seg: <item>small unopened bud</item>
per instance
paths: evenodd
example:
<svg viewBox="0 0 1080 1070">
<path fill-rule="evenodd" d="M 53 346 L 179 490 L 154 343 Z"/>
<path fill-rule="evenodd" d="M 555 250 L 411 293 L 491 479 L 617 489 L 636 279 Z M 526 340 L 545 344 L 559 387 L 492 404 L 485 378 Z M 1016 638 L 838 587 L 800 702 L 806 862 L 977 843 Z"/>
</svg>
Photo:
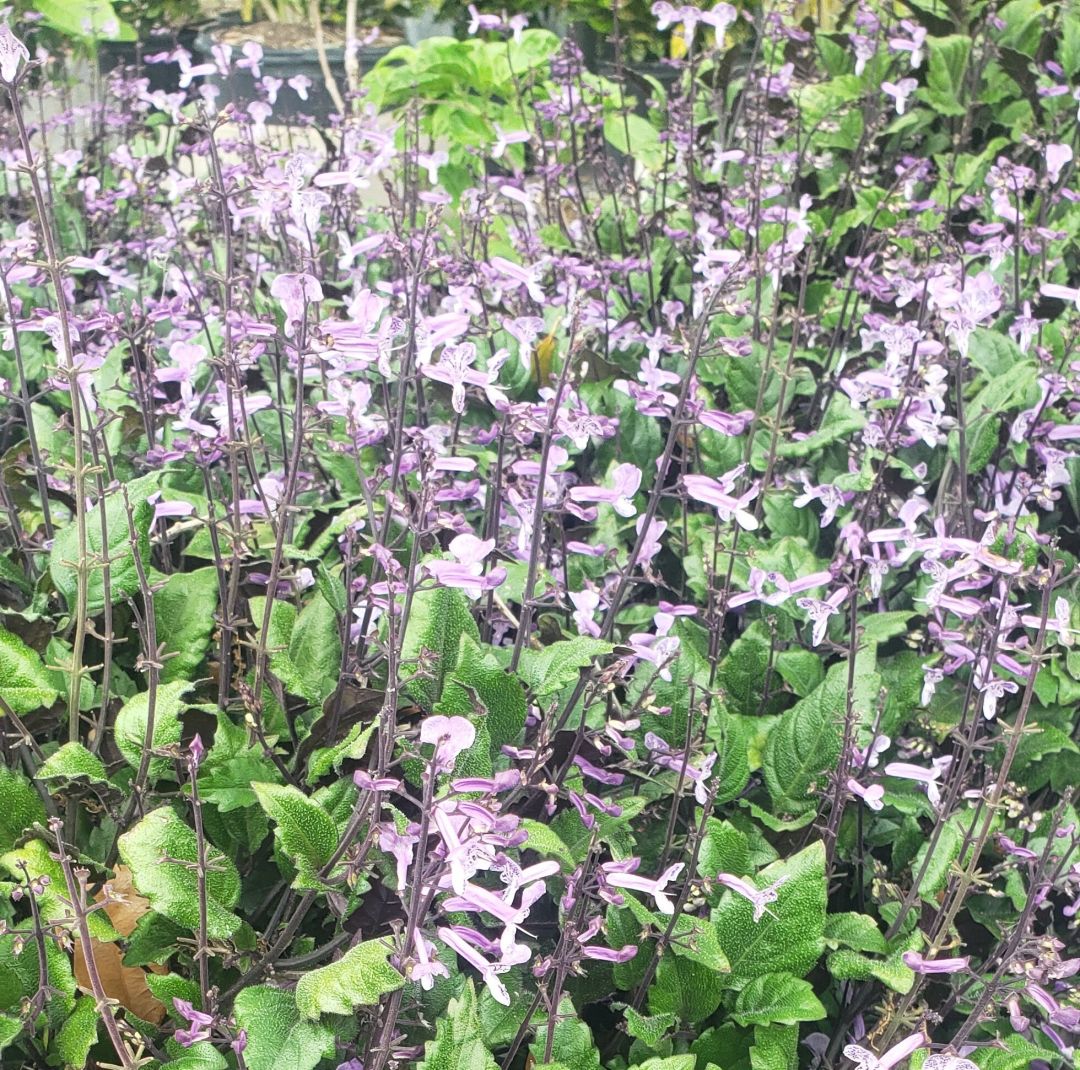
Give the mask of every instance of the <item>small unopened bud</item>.
<svg viewBox="0 0 1080 1070">
<path fill-rule="evenodd" d="M 206 749 L 198 733 L 192 739 L 189 750 L 189 755 L 192 766 L 196 769 L 201 765 L 206 753 Z"/>
</svg>

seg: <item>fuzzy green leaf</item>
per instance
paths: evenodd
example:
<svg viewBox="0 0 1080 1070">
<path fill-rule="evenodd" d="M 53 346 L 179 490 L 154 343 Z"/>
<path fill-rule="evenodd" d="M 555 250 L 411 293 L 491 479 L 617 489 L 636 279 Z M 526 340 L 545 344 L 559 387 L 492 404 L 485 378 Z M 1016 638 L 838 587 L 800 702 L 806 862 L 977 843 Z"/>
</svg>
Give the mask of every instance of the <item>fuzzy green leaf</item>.
<svg viewBox="0 0 1080 1070">
<path fill-rule="evenodd" d="M 388 961 L 392 948 L 387 941 L 379 939 L 366 941 L 351 948 L 338 960 L 329 965 L 306 973 L 300 980 L 296 989 L 296 1003 L 300 1013 L 306 1018 L 313 1019 L 324 1013 L 335 1014 L 351 1014 L 357 1006 L 377 1004 L 381 996 L 400 988 L 406 980 Z"/>
<path fill-rule="evenodd" d="M 5 851 L 12 847 L 21 834 L 36 823 L 44 825 L 46 818 L 45 810 L 42 801 L 25 776 L 4 766 L 0 766 L 0 850 Z"/>
<path fill-rule="evenodd" d="M 297 866 L 301 876 L 306 882 L 314 881 L 318 873 L 335 852 L 338 840 L 336 827 L 330 815 L 317 804 L 293 786 L 268 783 L 257 783 L 252 786 L 259 803 L 268 816 L 278 825 L 277 835 L 283 851 Z"/>
<path fill-rule="evenodd" d="M 90 782 L 107 782 L 107 773 L 101 760 L 79 742 L 68 742 L 48 757 L 38 770 L 36 775 L 39 780 L 61 780 L 67 782 L 83 780 Z"/>
<path fill-rule="evenodd" d="M 124 493 L 119 489 L 109 492 L 103 501 L 108 545 L 102 542 L 102 506 L 100 502 L 87 512 L 85 519 L 87 554 L 91 566 L 87 584 L 87 612 L 95 616 L 105 608 L 105 594 L 103 561 L 109 560 L 109 600 L 113 605 L 127 596 L 133 596 L 139 591 L 139 580 L 135 557 L 135 549 L 144 565 L 148 565 L 150 552 L 149 533 L 154 511 L 147 499 L 156 487 L 160 477 L 153 475 L 136 480 L 125 487 L 136 537 L 134 550 L 130 538 Z M 77 602 L 77 570 L 80 554 L 76 522 L 72 519 L 58 530 L 50 555 L 50 571 L 53 581 L 73 613 Z"/>
<path fill-rule="evenodd" d="M 249 1043 L 243 1055 L 248 1070 L 313 1070 L 323 1059 L 332 1057 L 335 1049 L 335 1031 L 328 1025 L 301 1019 L 293 993 L 261 985 L 244 989 L 236 997 L 234 1011 L 237 1027 L 246 1031 Z"/>
<path fill-rule="evenodd" d="M 434 1039 L 426 1042 L 424 1059 L 416 1070 L 496 1070 L 498 1064 L 484 1043 L 473 982 L 468 979 L 459 998 L 450 1001 L 447 1011 L 437 1022 Z"/>
<path fill-rule="evenodd" d="M 218 605 L 218 577 L 216 568 L 208 567 L 186 572 L 174 572 L 154 595 L 154 610 L 158 642 L 164 645 L 166 655 L 161 671 L 161 683 L 194 677 L 208 649 L 215 625 L 214 615 Z"/>
<path fill-rule="evenodd" d="M 0 694 L 16 715 L 24 715 L 52 705 L 57 699 L 59 694 L 53 683 L 54 678 L 46 669 L 40 656 L 17 636 L 0 627 Z"/>
<path fill-rule="evenodd" d="M 154 910 L 187 929 L 196 930 L 199 923 L 198 882 L 192 865 L 199 859 L 195 832 L 170 807 L 162 807 L 151 812 L 119 839 L 120 856 L 131 870 L 137 890 L 149 900 Z M 228 939 L 240 925 L 240 918 L 231 912 L 239 897 L 240 879 L 234 862 L 208 843 L 206 885 L 209 935 L 213 939 Z"/>
<path fill-rule="evenodd" d="M 176 681 L 158 686 L 154 706 L 154 722 L 150 749 L 155 752 L 177 747 L 181 741 L 182 729 L 180 714 L 185 707 L 183 696 L 192 690 L 195 685 L 185 681 Z M 138 769 L 144 751 L 150 712 L 150 692 L 142 692 L 129 699 L 117 714 L 115 726 L 115 741 L 123 757 L 132 768 Z M 150 781 L 176 776 L 173 760 L 162 757 L 154 757 L 149 761 L 148 774 Z"/>
<path fill-rule="evenodd" d="M 80 1070 L 87 1065 L 90 1050 L 97 1041 L 99 1016 L 97 1012 L 95 999 L 89 995 L 77 999 L 74 1012 L 66 1019 L 57 1034 L 54 1044 L 55 1053 L 62 1059 L 65 1066 Z"/>
<path fill-rule="evenodd" d="M 777 900 L 756 923 L 753 919 L 753 907 L 750 901 L 734 892 L 727 892 L 713 913 L 720 944 L 730 964 L 729 987 L 740 988 L 757 976 L 784 971 L 800 977 L 809 972 L 823 951 L 826 907 L 825 854 L 823 845 L 818 841 L 787 860 L 770 865 L 756 876 L 755 883 L 760 889 L 783 880 L 777 889 Z"/>
<path fill-rule="evenodd" d="M 732 1017 L 742 1026 L 778 1024 L 791 1025 L 806 1021 L 817 1021 L 827 1016 L 825 1008 L 814 994 L 812 986 L 806 981 L 785 973 L 769 973 L 754 978 L 738 993 Z"/>
</svg>

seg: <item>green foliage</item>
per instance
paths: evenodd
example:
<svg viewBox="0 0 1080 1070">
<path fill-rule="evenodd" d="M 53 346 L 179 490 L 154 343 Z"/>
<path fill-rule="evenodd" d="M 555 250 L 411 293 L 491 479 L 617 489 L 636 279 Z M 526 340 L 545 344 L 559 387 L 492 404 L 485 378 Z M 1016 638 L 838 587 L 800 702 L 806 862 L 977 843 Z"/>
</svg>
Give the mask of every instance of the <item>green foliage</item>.
<svg viewBox="0 0 1080 1070">
<path fill-rule="evenodd" d="M 399 989 L 406 981 L 388 961 L 391 948 L 386 940 L 368 940 L 353 946 L 339 959 L 331 964 L 308 972 L 301 979 L 296 990 L 296 1005 L 303 1018 L 314 1019 L 323 1014 L 351 1014 L 356 1007 L 377 1004 L 381 996 Z"/>
<path fill-rule="evenodd" d="M 196 930 L 199 924 L 199 905 L 198 882 L 194 867 L 199 861 L 198 843 L 194 832 L 173 809 L 163 806 L 151 812 L 118 839 L 120 856 L 132 872 L 135 885 L 141 895 L 145 896 L 154 910 L 184 928 Z M 242 922 L 232 911 L 239 898 L 240 880 L 235 863 L 209 844 L 206 854 L 206 888 L 207 932 L 212 939 L 226 939 L 234 934 Z"/>
<path fill-rule="evenodd" d="M 45 667 L 39 655 L 13 634 L 0 627 L 0 694 L 11 709 L 18 715 L 31 713 L 43 707 L 52 705 L 59 696 L 52 676 Z"/>
</svg>

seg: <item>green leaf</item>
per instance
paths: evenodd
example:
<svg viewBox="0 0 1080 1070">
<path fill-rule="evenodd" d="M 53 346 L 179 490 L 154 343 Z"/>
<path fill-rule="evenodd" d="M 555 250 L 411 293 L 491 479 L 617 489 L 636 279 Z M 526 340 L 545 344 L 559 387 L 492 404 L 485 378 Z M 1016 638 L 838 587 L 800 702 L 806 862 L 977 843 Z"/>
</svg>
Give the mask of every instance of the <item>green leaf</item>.
<svg viewBox="0 0 1080 1070">
<path fill-rule="evenodd" d="M 222 1054 L 207 1041 L 200 1041 L 187 1048 L 182 1047 L 172 1037 L 165 1041 L 165 1050 L 170 1059 L 161 1065 L 161 1070 L 227 1070 L 228 1063 Z"/>
<path fill-rule="evenodd" d="M 580 636 L 570 640 L 561 640 L 544 647 L 543 651 L 524 650 L 520 664 L 520 675 L 538 699 L 542 701 L 556 694 L 564 688 L 577 682 L 581 670 L 590 666 L 594 658 L 607 655 L 613 648 L 611 643 L 586 636 Z"/>
<path fill-rule="evenodd" d="M 774 803 L 793 810 L 809 809 L 812 790 L 824 772 L 835 764 L 841 752 L 841 724 L 844 717 L 846 689 L 846 665 L 832 668 L 821 685 L 784 714 L 770 733 L 766 744 L 762 767 L 766 785 Z M 843 667 L 843 674 L 836 672 Z"/>
<path fill-rule="evenodd" d="M 871 614 L 859 620 L 860 639 L 862 644 L 880 645 L 897 636 L 906 635 L 909 631 L 908 622 L 915 614 L 909 611 L 894 611 Z"/>
<path fill-rule="evenodd" d="M 826 942 L 831 949 L 842 945 L 855 950 L 885 953 L 887 949 L 885 939 L 874 919 L 866 915 L 854 912 L 846 912 L 827 915 L 824 933 Z"/>
<path fill-rule="evenodd" d="M 702 842 L 698 860 L 698 874 L 711 880 L 722 872 L 742 876 L 749 872 L 749 844 L 746 835 L 729 822 L 710 817 L 706 821 L 705 837 Z"/>
<path fill-rule="evenodd" d="M 467 597 L 463 591 L 450 588 L 437 588 L 415 592 L 402 644 L 401 661 L 405 663 L 415 662 L 425 649 L 435 655 L 431 678 L 412 680 L 405 688 L 406 693 L 425 708 L 432 709 L 441 696 L 445 679 L 455 669 L 462 636 L 469 635 L 477 644 L 480 638 L 479 631 L 470 611 Z"/>
<path fill-rule="evenodd" d="M 289 659 L 296 668 L 303 690 L 301 694 L 314 705 L 321 705 L 337 686 L 340 674 L 341 644 L 338 614 L 324 597 L 314 597 L 300 612 L 291 636 L 288 651 Z"/>
<path fill-rule="evenodd" d="M 732 972 L 728 981 L 730 987 L 740 988 L 754 978 L 767 973 L 786 972 L 802 977 L 812 968 L 823 951 L 826 907 L 825 854 L 823 843 L 816 842 L 785 861 L 774 863 L 759 873 L 754 883 L 761 889 L 783 880 L 777 888 L 777 901 L 769 906 L 772 914 L 765 913 L 757 923 L 753 919 L 753 906 L 749 900 L 733 892 L 726 893 L 712 914 L 721 947 L 726 955 Z"/>
<path fill-rule="evenodd" d="M 144 567 L 148 566 L 150 553 L 149 534 L 154 510 L 147 500 L 159 482 L 157 474 L 133 481 L 126 488 L 136 537 L 134 550 L 129 535 L 127 509 L 122 490 L 112 490 L 103 500 L 108 543 L 106 548 L 102 541 L 102 503 L 95 505 L 85 516 L 87 555 L 90 566 L 87 585 L 87 611 L 91 616 L 100 613 L 105 607 L 104 572 L 102 564 L 107 558 L 110 569 L 110 602 L 115 604 L 127 596 L 133 596 L 140 590 L 135 555 L 136 548 Z M 63 595 L 71 612 L 76 609 L 77 567 L 80 556 L 76 522 L 72 519 L 58 531 L 50 553 L 50 573 L 58 591 Z"/>
<path fill-rule="evenodd" d="M 649 1011 L 653 1014 L 674 1014 L 682 1021 L 695 1025 L 711 1015 L 718 1007 L 722 998 L 727 979 L 716 971 L 700 963 L 665 952 L 657 969 L 655 979 L 648 992 Z"/>
<path fill-rule="evenodd" d="M 645 1016 L 636 1011 L 628 1005 L 624 1010 L 628 1034 L 639 1039 L 649 1048 L 656 1048 L 671 1029 L 675 1026 L 677 1019 L 673 1013 Z"/>
<path fill-rule="evenodd" d="M 1048 1052 L 1019 1035 L 1013 1034 L 1000 1040 L 1001 1047 L 994 1046 L 981 1049 L 972 1054 L 973 1059 L 982 1070 L 1024 1070 L 1036 1060 L 1047 1060 Z"/>
<path fill-rule="evenodd" d="M 399 988 L 405 983 L 405 979 L 388 961 L 392 948 L 388 941 L 379 939 L 366 941 L 351 948 L 338 960 L 329 965 L 306 973 L 300 980 L 296 989 L 296 1003 L 300 1013 L 306 1018 L 313 1019 L 323 1013 L 336 1014 L 352 1014 L 356 1006 L 377 1004 L 380 997 Z"/>
<path fill-rule="evenodd" d="M 267 600 L 263 595 L 249 599 L 249 614 L 255 627 L 259 642 L 265 642 L 269 669 L 289 693 L 305 698 L 313 703 L 317 700 L 308 693 L 308 683 L 293 660 L 290 651 L 294 631 L 297 624 L 297 609 L 292 603 L 279 600 L 272 600 L 265 637 L 262 632 Z"/>
<path fill-rule="evenodd" d="M 259 803 L 268 816 L 278 825 L 277 836 L 284 852 L 297 866 L 303 886 L 317 885 L 318 874 L 336 850 L 338 841 L 337 829 L 331 816 L 294 786 L 266 783 L 257 783 L 252 786 Z"/>
<path fill-rule="evenodd" d="M 530 850 L 535 851 L 543 857 L 556 859 L 568 870 L 572 870 L 580 860 L 576 858 L 567 845 L 553 829 L 539 821 L 524 817 L 521 821 L 521 826 L 529 835 L 525 846 Z"/>
<path fill-rule="evenodd" d="M 749 1050 L 751 1070 L 794 1070 L 797 1064 L 797 1050 L 799 1031 L 797 1026 L 769 1025 L 771 1026 L 754 1026 L 754 1043 Z"/>
<path fill-rule="evenodd" d="M 27 779 L 21 774 L 5 766 L 0 766 L 0 850 L 8 851 L 22 834 L 36 823 L 45 825 L 46 815 L 43 803 Z"/>
<path fill-rule="evenodd" d="M 841 949 L 832 953 L 827 957 L 826 964 L 830 974 L 839 980 L 855 980 L 862 981 L 876 979 L 892 990 L 901 994 L 907 994 L 911 989 L 916 975 L 902 960 L 901 956 L 906 947 L 882 959 L 874 959 L 855 950 Z"/>
<path fill-rule="evenodd" d="M 527 709 L 526 695 L 519 681 L 504 670 L 491 652 L 482 647 L 466 632 L 461 638 L 455 670 L 447 678 L 437 712 L 449 714 L 475 712 L 474 694 L 486 711 L 486 719 L 492 757 L 500 754 L 503 745 L 516 743 L 525 724 Z"/>
<path fill-rule="evenodd" d="M 804 438 L 782 440 L 777 447 L 777 455 L 784 458 L 802 458 L 835 442 L 849 439 L 866 424 L 866 416 L 851 403 L 847 396 L 838 392 L 823 417 L 819 428 Z"/>
<path fill-rule="evenodd" d="M 1016 364 L 1025 359 L 1015 341 L 1005 335 L 983 328 L 977 328 L 970 337 L 968 355 L 971 363 L 992 379 L 1008 374 Z"/>
<path fill-rule="evenodd" d="M 799 1022 L 820 1020 L 826 1016 L 826 1010 L 814 994 L 812 986 L 806 981 L 785 973 L 768 973 L 754 978 L 738 993 L 733 1013 L 734 1019 L 742 1026 L 776 1024 L 793 1025 Z"/>
<path fill-rule="evenodd" d="M 102 40 L 132 41 L 136 39 L 135 29 L 117 16 L 111 0 L 81 0 L 77 3 L 72 3 L 68 0 L 37 0 L 35 8 L 49 26 L 67 36 L 79 39 L 95 38 Z"/>
<path fill-rule="evenodd" d="M 663 166 L 667 153 L 666 145 L 659 140 L 659 130 L 644 117 L 631 113 L 612 113 L 605 118 L 603 129 L 605 140 L 619 152 L 643 163 L 646 168 L 655 171 Z"/>
<path fill-rule="evenodd" d="M 569 997 L 564 996 L 559 1004 L 553 1031 L 552 1062 L 570 1070 L 600 1070 L 600 1054 L 596 1046 L 589 1026 L 581 1019 Z M 536 1039 L 530 1047 L 531 1054 L 538 1064 L 543 1064 L 547 1032 L 547 1020 L 543 1018 L 536 1021 Z"/>
<path fill-rule="evenodd" d="M 214 617 L 218 604 L 218 580 L 216 568 L 208 567 L 186 572 L 174 572 L 154 595 L 154 609 L 157 639 L 166 649 L 160 677 L 162 683 L 191 678 L 195 675 L 208 649 L 215 625 Z"/>
<path fill-rule="evenodd" d="M 137 890 L 149 900 L 152 908 L 177 924 L 194 931 L 199 925 L 199 895 L 196 875 L 192 866 L 199 860 L 195 832 L 170 807 L 162 807 L 149 813 L 135 826 L 119 838 L 120 856 L 131 870 Z M 240 918 L 231 912 L 238 900 L 240 891 L 239 875 L 233 861 L 208 843 L 207 848 L 208 873 L 206 877 L 208 932 L 211 939 L 229 939 L 240 925 Z"/>
<path fill-rule="evenodd" d="M 378 725 L 377 720 L 365 726 L 362 722 L 355 724 L 341 742 L 332 747 L 320 748 L 313 752 L 308 763 L 307 782 L 311 786 L 332 770 L 339 771 L 342 763 L 348 759 L 358 760 L 363 757 Z"/>
<path fill-rule="evenodd" d="M 687 914 L 681 914 L 677 919 L 673 930 L 671 949 L 673 954 L 695 962 L 718 974 L 729 972 L 729 964 L 719 944 L 714 926 L 706 920 Z M 636 921 L 647 930 L 651 928 L 658 935 L 666 932 L 671 919 L 648 910 L 635 896 L 628 895 L 624 898 L 626 907 L 634 916 Z"/>
<path fill-rule="evenodd" d="M 46 669 L 39 655 L 14 634 L 0 627 L 0 693 L 16 715 L 24 715 L 52 705 L 60 694 L 53 685 L 53 677 Z"/>
<path fill-rule="evenodd" d="M 20 1010 L 24 1000 L 30 1000 L 38 990 L 40 975 L 37 942 L 12 933 L 0 935 L 0 1008 Z M 49 1025 L 57 1029 L 74 1010 L 76 987 L 68 956 L 53 939 L 46 939 L 45 954 L 47 978 L 55 993 L 47 1004 L 46 1013 Z"/>
<path fill-rule="evenodd" d="M 450 1001 L 447 1011 L 437 1022 L 434 1039 L 426 1042 L 424 1059 L 416 1070 L 497 1070 L 498 1065 L 491 1053 L 484 1044 L 474 985 L 470 978 L 466 983 L 459 998 Z"/>
<path fill-rule="evenodd" d="M 93 783 L 104 783 L 108 780 L 104 764 L 82 744 L 77 742 L 67 742 L 45 760 L 39 768 L 36 775 L 38 780 L 62 780 L 67 782 L 84 780 Z"/>
<path fill-rule="evenodd" d="M 331 1058 L 335 1051 L 335 1033 L 329 1025 L 301 1019 L 293 993 L 263 985 L 243 989 L 236 997 L 234 1008 L 237 1028 L 245 1030 L 249 1040 L 243 1057 L 248 1070 L 313 1070 L 323 1058 Z"/>
<path fill-rule="evenodd" d="M 757 621 L 732 644 L 728 653 L 719 664 L 717 671 L 717 679 L 723 693 L 724 704 L 733 712 L 748 715 L 754 715 L 760 712 L 767 672 L 771 656 L 771 644 L 762 625 Z"/>
<path fill-rule="evenodd" d="M 56 1035 L 53 1050 L 63 1061 L 66 1066 L 81 1070 L 86 1066 L 90 1050 L 97 1041 L 98 1033 L 97 1027 L 99 1019 L 94 998 L 90 996 L 77 998 L 74 1012 L 66 1019 Z"/>
<path fill-rule="evenodd" d="M 183 696 L 193 689 L 194 685 L 186 681 L 176 681 L 158 686 L 154 708 L 154 722 L 150 751 L 160 751 L 179 746 L 182 734 L 180 714 L 185 707 Z M 138 769 L 144 750 L 150 712 L 150 692 L 142 692 L 127 701 L 117 714 L 114 731 L 116 744 L 127 763 L 134 769 Z M 149 761 L 148 776 L 151 781 L 168 777 L 175 778 L 175 768 L 172 759 L 155 757 Z"/>
<path fill-rule="evenodd" d="M 963 116 L 968 108 L 962 96 L 972 42 L 968 36 L 954 34 L 945 37 L 929 39 L 929 59 L 926 90 L 919 90 L 919 97 L 931 105 L 941 116 Z"/>
</svg>

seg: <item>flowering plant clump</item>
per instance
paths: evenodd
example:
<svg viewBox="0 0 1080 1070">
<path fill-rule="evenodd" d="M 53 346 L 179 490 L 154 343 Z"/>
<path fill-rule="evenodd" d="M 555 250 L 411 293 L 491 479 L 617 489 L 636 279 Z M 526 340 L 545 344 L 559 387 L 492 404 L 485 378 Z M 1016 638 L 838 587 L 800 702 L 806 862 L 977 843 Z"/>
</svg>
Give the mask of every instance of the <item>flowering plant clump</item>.
<svg viewBox="0 0 1080 1070">
<path fill-rule="evenodd" d="M 623 66 L 590 72 L 576 47 L 514 13 L 474 13 L 467 40 L 434 39 L 387 55 L 323 130 L 273 122 L 280 80 L 260 74 L 260 47 L 146 56 L 183 72 L 174 92 L 117 71 L 87 105 L 72 96 L 64 57 L 46 52 L 32 20 L 0 26 L 4 212 L 0 228 L 0 1054 L 2 1065 L 187 1070 L 495 1070 L 797 1070 L 1052 1070 L 1074 1064 L 1080 1026 L 1080 823 L 1073 791 L 1080 774 L 1080 542 L 1080 192 L 1074 167 L 1080 93 L 1080 22 L 1063 2 L 862 3 L 837 14 L 781 5 L 652 6 L 657 35 L 680 35 L 663 82 Z M 233 98 L 232 66 L 254 76 L 256 99 Z"/>
</svg>

